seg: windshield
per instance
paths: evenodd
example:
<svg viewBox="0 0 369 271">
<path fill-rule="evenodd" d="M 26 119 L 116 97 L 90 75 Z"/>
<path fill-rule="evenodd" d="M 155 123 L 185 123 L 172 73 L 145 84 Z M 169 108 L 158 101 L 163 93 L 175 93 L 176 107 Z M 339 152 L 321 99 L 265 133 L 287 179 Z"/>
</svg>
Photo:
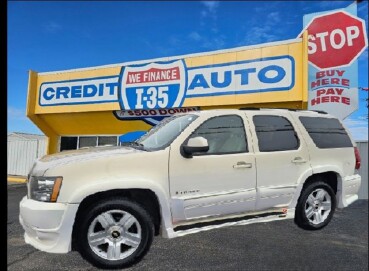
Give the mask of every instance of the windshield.
<svg viewBox="0 0 369 271">
<path fill-rule="evenodd" d="M 178 115 L 167 118 L 163 120 L 157 125 L 152 128 L 144 135 L 136 141 L 138 144 L 142 144 L 146 150 L 156 150 L 163 149 L 169 145 L 189 124 L 195 120 L 198 116 L 190 114 L 186 115 Z"/>
</svg>

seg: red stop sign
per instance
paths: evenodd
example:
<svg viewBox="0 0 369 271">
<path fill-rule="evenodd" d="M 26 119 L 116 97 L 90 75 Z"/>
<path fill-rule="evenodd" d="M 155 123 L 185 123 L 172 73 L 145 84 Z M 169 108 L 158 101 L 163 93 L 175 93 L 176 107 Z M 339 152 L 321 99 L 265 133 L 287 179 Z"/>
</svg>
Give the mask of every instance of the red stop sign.
<svg viewBox="0 0 369 271">
<path fill-rule="evenodd" d="M 310 63 L 320 69 L 332 68 L 346 66 L 350 65 L 361 53 L 367 47 L 367 40 L 365 26 L 365 22 L 361 19 L 354 16 L 344 11 L 337 11 L 332 13 L 326 14 L 313 18 L 311 22 L 304 28 L 308 30 L 308 58 Z"/>
</svg>

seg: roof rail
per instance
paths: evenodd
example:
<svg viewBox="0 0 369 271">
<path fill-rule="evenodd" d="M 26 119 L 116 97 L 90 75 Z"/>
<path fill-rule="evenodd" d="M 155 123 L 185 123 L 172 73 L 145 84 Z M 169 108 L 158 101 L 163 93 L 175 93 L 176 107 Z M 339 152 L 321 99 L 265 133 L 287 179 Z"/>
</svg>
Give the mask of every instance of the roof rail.
<svg viewBox="0 0 369 271">
<path fill-rule="evenodd" d="M 252 107 L 245 107 L 243 108 L 238 109 L 240 110 L 259 110 L 262 108 Z"/>
<path fill-rule="evenodd" d="M 299 111 L 302 109 L 285 108 L 279 108 L 277 109 L 289 110 L 287 111 L 292 111 L 297 112 L 295 111 Z"/>
<path fill-rule="evenodd" d="M 325 111 L 321 110 L 308 110 L 311 111 L 316 112 L 322 114 L 329 114 Z"/>
<path fill-rule="evenodd" d="M 280 109 L 284 109 L 289 111 L 300 112 L 306 111 L 307 112 L 314 112 L 322 114 L 328 114 L 328 113 L 322 110 L 316 110 L 300 109 L 284 108 L 277 108 Z"/>
<path fill-rule="evenodd" d="M 309 110 L 303 109 L 285 108 L 267 108 L 249 107 L 246 107 L 238 109 L 241 110 L 264 110 L 262 109 L 271 110 L 275 109 L 278 110 L 285 110 L 297 112 L 301 111 L 302 113 L 303 111 L 310 112 L 314 112 L 322 114 L 329 114 L 325 111 L 321 110 Z"/>
</svg>

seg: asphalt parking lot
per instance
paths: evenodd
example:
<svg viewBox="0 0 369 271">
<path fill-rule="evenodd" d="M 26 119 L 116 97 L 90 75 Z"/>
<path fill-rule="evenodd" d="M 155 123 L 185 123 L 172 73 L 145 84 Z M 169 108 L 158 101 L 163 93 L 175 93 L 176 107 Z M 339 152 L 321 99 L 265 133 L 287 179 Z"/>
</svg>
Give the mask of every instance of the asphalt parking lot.
<svg viewBox="0 0 369 271">
<path fill-rule="evenodd" d="M 343 210 L 337 210 L 331 223 L 321 231 L 306 231 L 297 227 L 292 220 L 288 220 L 231 227 L 189 235 L 174 239 L 155 238 L 150 251 L 140 263 L 125 270 L 368 270 L 368 200 L 360 200 Z M 24 184 L 10 184 L 8 188 L 8 247 L 8 255 L 7 264 L 8 270 L 96 270 L 89 263 L 83 260 L 77 252 L 71 252 L 67 254 L 51 254 L 39 251 L 24 243 L 23 230 L 18 221 L 19 209 L 19 202 L 26 193 L 26 188 Z"/>
</svg>

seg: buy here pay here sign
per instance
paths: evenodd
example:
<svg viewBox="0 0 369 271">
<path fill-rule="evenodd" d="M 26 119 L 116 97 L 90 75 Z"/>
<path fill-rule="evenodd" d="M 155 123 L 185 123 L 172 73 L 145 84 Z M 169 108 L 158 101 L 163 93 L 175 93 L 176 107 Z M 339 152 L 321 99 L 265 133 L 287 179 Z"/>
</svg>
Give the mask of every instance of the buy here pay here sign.
<svg viewBox="0 0 369 271">
<path fill-rule="evenodd" d="M 309 97 L 308 108 L 312 110 L 323 110 L 342 119 L 346 118 L 358 108 L 358 69 L 357 59 L 367 47 L 367 38 L 365 25 L 365 21 L 357 17 L 357 4 L 352 4 L 348 8 L 326 12 L 310 14 L 304 16 L 304 31 L 308 29 L 308 54 L 309 66 L 308 83 Z"/>
</svg>

